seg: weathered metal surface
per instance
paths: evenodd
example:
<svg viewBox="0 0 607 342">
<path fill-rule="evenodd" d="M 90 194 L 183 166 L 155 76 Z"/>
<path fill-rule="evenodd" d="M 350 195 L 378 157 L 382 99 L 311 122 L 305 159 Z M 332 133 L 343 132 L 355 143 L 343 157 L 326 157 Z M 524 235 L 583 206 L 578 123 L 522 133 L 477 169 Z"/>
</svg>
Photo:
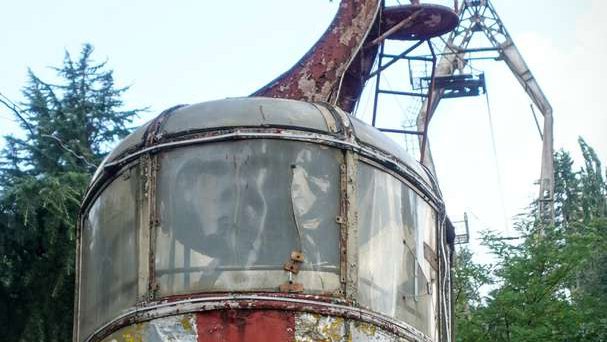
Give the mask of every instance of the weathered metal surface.
<svg viewBox="0 0 607 342">
<path fill-rule="evenodd" d="M 155 126 L 143 135 L 137 134 L 142 140 L 129 139 L 130 146 L 121 149 L 127 151 L 104 161 L 100 167 L 104 172 L 98 172 L 91 184 L 83 208 L 106 181 L 111 178 L 122 167 L 150 153 L 155 153 L 161 150 L 196 144 L 235 139 L 277 138 L 325 143 L 345 149 L 368 151 L 375 150 L 388 154 L 380 159 L 403 165 L 403 169 L 409 169 L 418 175 L 422 183 L 428 183 L 427 175 L 403 149 L 365 123 L 356 122 L 353 130 L 350 116 L 333 106 L 321 103 L 317 103 L 310 107 L 297 101 L 274 99 L 248 98 L 222 100 L 226 106 L 219 105 L 215 102 L 205 103 L 193 106 L 172 108 L 169 114 L 153 120 L 148 126 Z M 252 128 L 247 120 L 245 127 L 225 127 L 222 123 L 217 127 L 203 126 L 205 114 L 210 111 L 203 108 L 209 103 L 219 113 L 224 107 L 233 108 L 233 103 L 240 103 L 258 113 L 260 105 L 264 108 L 264 112 L 274 113 L 261 126 Z M 197 117 L 189 112 L 192 107 L 199 109 L 198 117 L 186 131 L 166 134 L 164 128 L 185 113 L 190 117 Z M 280 115 L 292 107 L 299 112 L 306 112 L 309 117 L 303 121 L 310 121 L 309 125 L 294 123 L 292 128 L 286 128 Z M 233 118 L 246 116 L 248 112 L 242 111 L 237 113 L 232 110 Z M 316 130 L 315 126 L 329 127 L 329 131 L 323 133 Z M 278 104 L 279 108 L 273 108 L 274 102 Z M 372 135 L 369 130 L 375 131 Z"/>
<path fill-rule="evenodd" d="M 413 339 L 400 337 L 372 324 L 337 316 L 274 310 L 255 311 L 251 310 L 220 310 L 222 311 L 202 312 L 183 315 L 169 316 L 139 323 L 120 329 L 103 339 L 102 342 L 253 342 L 316 342 L 320 341 L 331 342 L 395 342 L 416 341 Z"/>
<path fill-rule="evenodd" d="M 209 297 L 205 296 L 201 297 L 191 296 L 189 298 L 176 301 L 172 300 L 149 304 L 124 315 L 111 322 L 95 333 L 95 337 L 86 341 L 110 341 L 107 336 L 117 336 L 116 331 L 123 331 L 139 324 L 176 314 L 208 313 L 226 311 L 249 311 L 256 312 L 275 311 L 300 315 L 304 313 L 321 316 L 329 316 L 372 327 L 385 333 L 410 341 L 419 341 L 430 342 L 431 340 L 418 330 L 406 323 L 368 310 L 356 307 L 352 303 L 334 298 L 300 294 L 261 294 L 257 295 L 236 295 Z M 202 331 L 200 325 L 197 325 L 197 331 Z"/>
<path fill-rule="evenodd" d="M 196 321 L 197 316 L 193 314 L 182 315 L 162 317 L 148 322 L 143 322 L 131 325 L 121 329 L 104 338 L 102 342 L 167 342 L 171 341 L 190 342 L 199 342 Z"/>
<path fill-rule="evenodd" d="M 444 6 L 428 4 L 401 5 L 382 8 L 377 0 L 342 0 L 334 20 L 319 41 L 289 70 L 251 95 L 313 101 L 325 101 L 334 104 L 348 112 L 352 111 L 359 99 L 378 52 L 378 44 L 386 38 L 404 40 L 425 40 L 448 32 L 456 26 L 458 18 L 454 11 Z"/>
<path fill-rule="evenodd" d="M 429 175 L 413 162 L 411 158 L 401 159 L 403 151 L 392 151 L 399 156 L 393 155 L 384 148 L 378 148 L 366 144 L 362 145 L 355 142 L 338 139 L 334 137 L 313 133 L 305 133 L 298 131 L 271 128 L 257 129 L 252 128 L 223 131 L 217 131 L 195 134 L 182 139 L 165 142 L 143 149 L 104 166 L 108 168 L 114 168 L 137 159 L 149 153 L 155 153 L 162 150 L 197 144 L 243 139 L 279 139 L 312 142 L 354 151 L 362 155 L 370 158 L 403 175 L 430 198 L 437 202 L 436 189 L 430 181 Z M 93 191 L 89 191 L 87 198 L 91 195 Z M 103 182 L 103 178 L 96 181 Z"/>
<path fill-rule="evenodd" d="M 387 7 L 383 12 L 382 23 L 382 32 L 385 32 L 407 18 L 416 15 L 415 20 L 399 29 L 389 36 L 390 39 L 401 40 L 424 40 L 444 34 L 450 31 L 457 26 L 458 20 L 457 14 L 451 9 L 445 6 L 430 4 L 422 4 L 420 5 L 404 5 Z"/>
<path fill-rule="evenodd" d="M 255 311 L 249 310 L 223 310 L 196 314 L 197 342 L 255 342 L 278 341 L 293 341 L 294 337 L 295 318 L 293 312 L 272 310 Z"/>
<path fill-rule="evenodd" d="M 329 101 L 331 97 L 337 95 L 342 79 L 350 66 L 359 52 L 380 10 L 380 0 L 342 0 L 337 13 L 331 24 L 316 44 L 289 70 L 270 83 L 254 93 L 253 96 L 276 97 L 312 101 Z"/>
<path fill-rule="evenodd" d="M 337 342 L 368 342 L 373 341 L 380 342 L 389 341 L 393 342 L 400 341 L 413 341 L 410 339 L 401 338 L 372 324 L 336 316 L 330 316 L 311 313 L 302 313 L 296 315 L 295 324 L 295 342 L 314 342 L 318 341 Z"/>
<path fill-rule="evenodd" d="M 356 250 L 358 243 L 358 212 L 348 209 L 353 207 L 357 207 L 357 191 L 356 180 L 358 160 L 357 155 L 350 152 L 346 152 L 345 165 L 345 170 L 343 171 L 343 181 L 345 184 L 345 209 L 347 213 L 347 230 L 343 235 L 342 245 L 345 249 L 346 261 L 342 263 L 345 267 L 346 276 L 345 291 L 346 298 L 353 301 L 357 299 L 358 295 L 357 283 L 358 279 L 358 254 Z"/>
<path fill-rule="evenodd" d="M 415 5 L 404 5 L 385 7 L 378 14 L 363 45 L 345 72 L 338 92 L 330 97 L 329 102 L 348 112 L 352 112 L 360 98 L 366 81 L 369 77 L 381 44 L 385 39 L 408 40 L 423 40 L 438 36 L 450 31 L 457 25 L 458 18 L 454 11 L 445 6 L 429 4 L 417 4 Z"/>
</svg>

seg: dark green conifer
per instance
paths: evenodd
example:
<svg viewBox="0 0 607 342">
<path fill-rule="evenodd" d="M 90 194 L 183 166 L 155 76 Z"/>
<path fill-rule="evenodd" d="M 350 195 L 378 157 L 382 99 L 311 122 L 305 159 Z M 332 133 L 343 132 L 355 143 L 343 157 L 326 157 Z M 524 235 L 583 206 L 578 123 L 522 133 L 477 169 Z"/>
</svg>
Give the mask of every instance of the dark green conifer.
<svg viewBox="0 0 607 342">
<path fill-rule="evenodd" d="M 140 110 L 123 110 L 122 94 L 128 89 L 116 87 L 112 71 L 107 68 L 106 63 L 95 63 L 92 58 L 93 48 L 88 44 L 83 47 L 77 59 L 66 53 L 62 66 L 54 69 L 58 77 L 51 82 L 43 81 L 30 70 L 27 85 L 22 92 L 26 101 L 20 106 L 3 97 L 4 109 L 12 111 L 24 131 L 6 137 L 0 172 L 0 341 L 70 341 L 72 333 L 74 286 L 75 226 L 80 202 L 92 173 L 115 141 L 129 133 L 128 125 Z"/>
</svg>

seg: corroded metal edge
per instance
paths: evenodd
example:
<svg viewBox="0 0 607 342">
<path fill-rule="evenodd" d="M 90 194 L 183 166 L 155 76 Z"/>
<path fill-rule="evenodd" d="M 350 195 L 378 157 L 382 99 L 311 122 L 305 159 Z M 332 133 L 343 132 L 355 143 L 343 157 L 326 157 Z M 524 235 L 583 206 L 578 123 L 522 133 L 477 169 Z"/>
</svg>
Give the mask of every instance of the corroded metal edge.
<svg viewBox="0 0 607 342">
<path fill-rule="evenodd" d="M 399 158 L 368 145 L 362 145 L 355 141 L 342 140 L 335 136 L 298 130 L 270 128 L 237 128 L 228 130 L 212 131 L 184 136 L 179 140 L 169 141 L 144 148 L 106 165 L 104 167 L 111 170 L 107 175 L 96 180 L 89 188 L 83 202 L 81 213 L 84 213 L 92 201 L 101 191 L 105 185 L 119 174 L 122 169 L 146 155 L 155 154 L 164 150 L 192 145 L 233 140 L 258 139 L 277 139 L 307 142 L 331 146 L 344 150 L 350 150 L 363 156 L 367 157 L 397 173 L 409 181 L 420 195 L 431 202 L 438 203 L 442 202 L 433 185 L 429 183 L 420 175 Z"/>
<path fill-rule="evenodd" d="M 318 41 L 293 67 L 251 95 L 314 101 L 330 101 L 331 96 L 335 94 L 340 86 L 343 78 L 361 48 L 381 9 L 381 0 L 342 0 L 333 21 Z"/>
<path fill-rule="evenodd" d="M 332 303 L 291 296 L 291 297 L 255 295 L 228 295 L 224 296 L 192 298 L 174 301 L 167 300 L 150 303 L 127 312 L 107 323 L 84 340 L 86 342 L 98 342 L 120 328 L 149 320 L 181 314 L 224 310 L 276 310 L 314 313 L 323 315 L 340 317 L 370 324 L 395 335 L 412 341 L 427 342 L 432 342 L 432 339 L 410 325 L 406 323 L 363 308 L 348 306 L 341 303 Z"/>
<path fill-rule="evenodd" d="M 389 34 L 390 39 L 423 41 L 450 31 L 457 26 L 458 16 L 450 7 L 433 4 L 420 4 L 383 7 L 383 1 L 373 0 L 342 0 L 333 21 L 322 36 L 303 57 L 288 70 L 266 85 L 254 92 L 251 96 L 261 96 L 312 101 L 327 101 L 349 112 L 353 110 L 361 95 L 365 83 L 378 53 L 378 39 L 383 41 L 382 34 Z M 403 27 L 390 34 L 390 30 L 409 17 L 412 22 Z"/>
</svg>

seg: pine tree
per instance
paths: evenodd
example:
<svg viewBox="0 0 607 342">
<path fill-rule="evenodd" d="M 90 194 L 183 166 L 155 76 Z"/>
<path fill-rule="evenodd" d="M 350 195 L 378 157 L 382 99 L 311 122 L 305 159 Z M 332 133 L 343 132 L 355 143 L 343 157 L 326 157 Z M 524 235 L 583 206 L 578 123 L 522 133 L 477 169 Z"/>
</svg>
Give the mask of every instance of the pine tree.
<svg viewBox="0 0 607 342">
<path fill-rule="evenodd" d="M 70 341 L 72 332 L 74 292 L 75 227 L 80 202 L 93 171 L 115 141 L 129 133 L 128 125 L 141 109 L 123 110 L 122 94 L 128 89 L 116 87 L 112 71 L 107 69 L 106 63 L 95 63 L 92 59 L 93 47 L 87 44 L 83 46 L 78 58 L 73 59 L 67 51 L 62 66 L 54 69 L 57 75 L 57 83 L 44 82 L 29 70 L 27 86 L 22 90 L 25 101 L 20 107 L 4 98 L 2 102 L 18 117 L 25 137 L 14 135 L 6 136 L 0 171 L 0 341 Z"/>
</svg>

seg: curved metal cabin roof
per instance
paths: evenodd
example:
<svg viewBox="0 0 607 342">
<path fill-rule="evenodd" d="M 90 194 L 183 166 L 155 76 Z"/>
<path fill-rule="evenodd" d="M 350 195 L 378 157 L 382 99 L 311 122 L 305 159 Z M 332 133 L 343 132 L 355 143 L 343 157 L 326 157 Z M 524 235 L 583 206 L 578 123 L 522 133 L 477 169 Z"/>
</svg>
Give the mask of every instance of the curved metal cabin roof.
<svg viewBox="0 0 607 342">
<path fill-rule="evenodd" d="M 375 151 L 387 160 L 406 168 L 437 192 L 425 169 L 390 138 L 373 127 L 347 114 L 338 108 L 325 103 L 314 103 L 284 99 L 258 97 L 228 98 L 227 99 L 174 107 L 163 112 L 157 117 L 137 129 L 118 144 L 116 148 L 110 153 L 93 178 L 93 184 L 99 179 L 105 169 L 124 164 L 141 153 L 170 145 L 176 141 L 183 141 L 195 136 L 215 136 L 244 129 L 273 129 L 274 136 L 284 134 L 287 139 L 290 132 L 303 131 L 309 133 L 316 134 L 320 137 L 328 137 L 337 144 L 342 143 L 356 150 L 366 149 Z"/>
</svg>

